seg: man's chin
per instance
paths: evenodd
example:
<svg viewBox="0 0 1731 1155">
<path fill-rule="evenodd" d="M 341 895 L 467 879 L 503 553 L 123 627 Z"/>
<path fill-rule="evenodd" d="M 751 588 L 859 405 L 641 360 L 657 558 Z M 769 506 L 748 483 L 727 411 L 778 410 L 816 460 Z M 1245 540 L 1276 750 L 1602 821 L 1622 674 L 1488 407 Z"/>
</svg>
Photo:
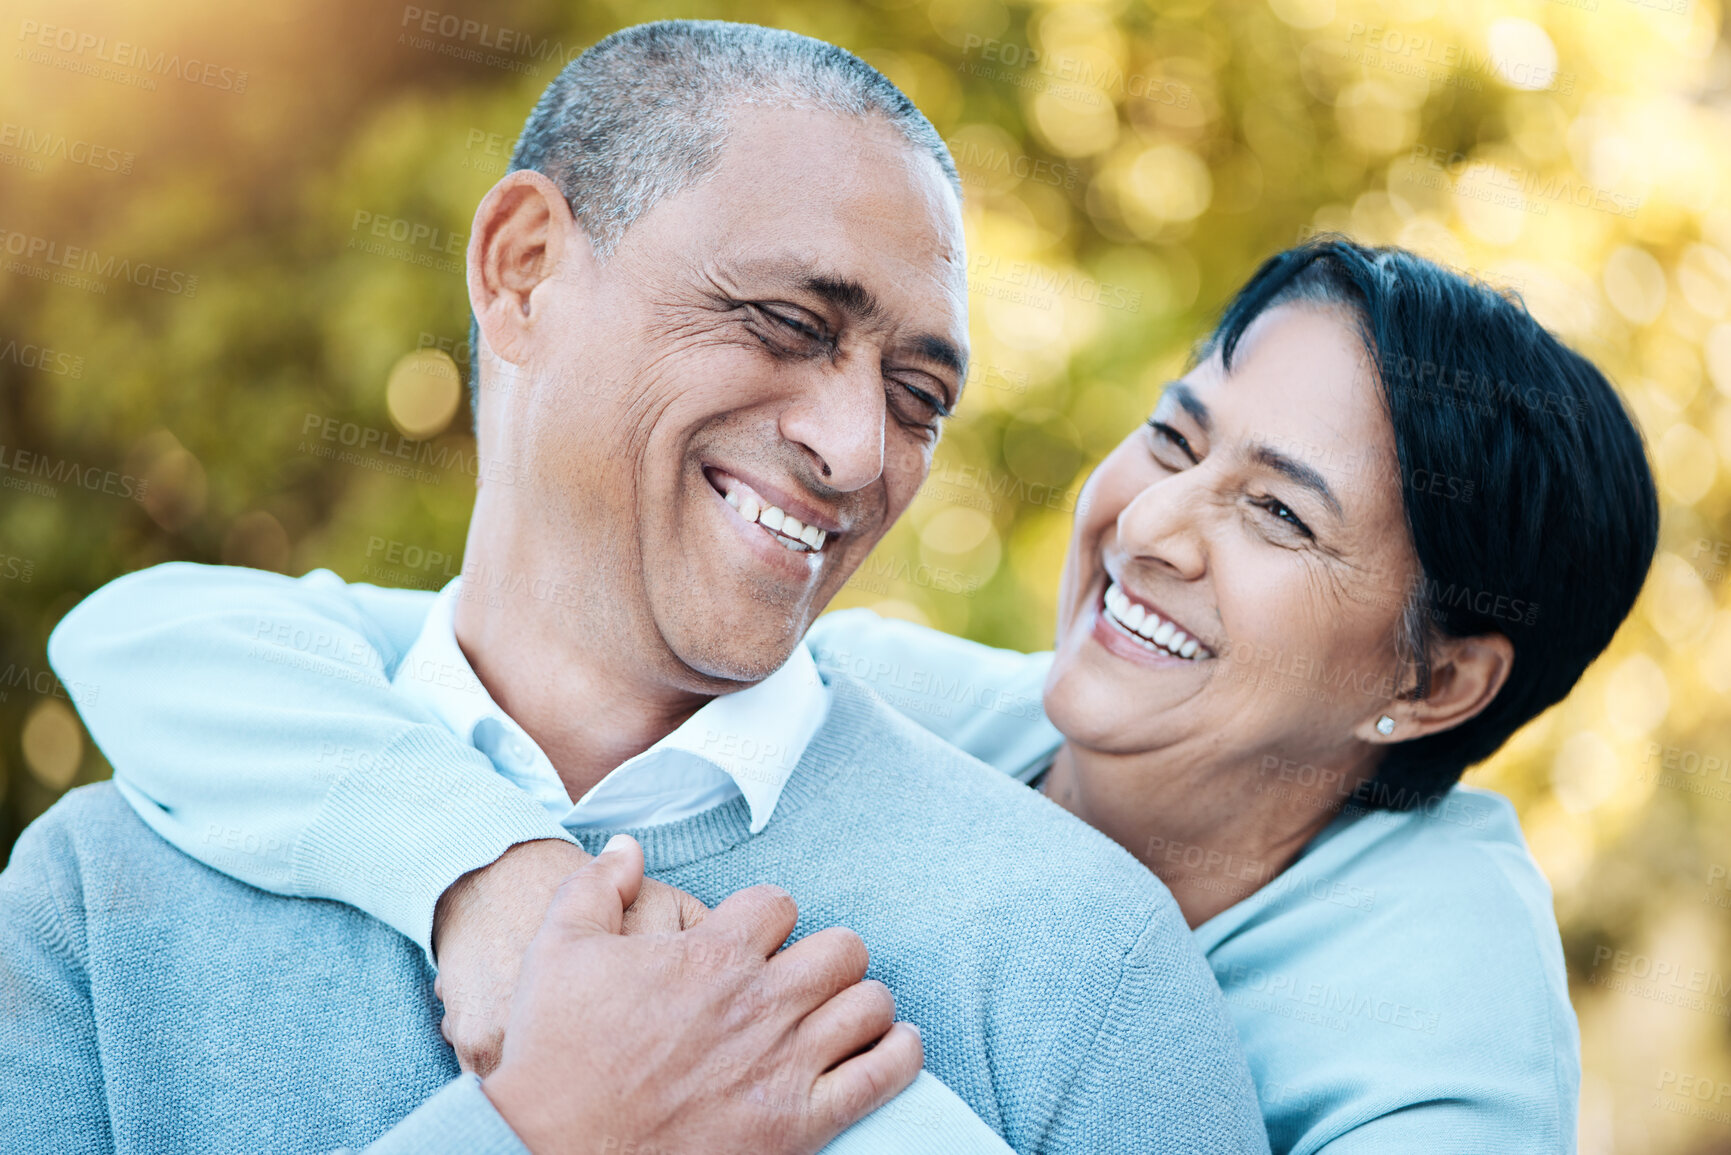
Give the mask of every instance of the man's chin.
<svg viewBox="0 0 1731 1155">
<path fill-rule="evenodd" d="M 747 687 L 767 678 L 783 665 L 803 639 L 806 622 L 796 619 L 797 628 L 764 628 L 761 633 L 749 634 L 745 631 L 682 631 L 678 638 L 669 637 L 670 648 L 678 661 L 701 678 L 713 684 L 709 692 L 723 693 Z"/>
</svg>

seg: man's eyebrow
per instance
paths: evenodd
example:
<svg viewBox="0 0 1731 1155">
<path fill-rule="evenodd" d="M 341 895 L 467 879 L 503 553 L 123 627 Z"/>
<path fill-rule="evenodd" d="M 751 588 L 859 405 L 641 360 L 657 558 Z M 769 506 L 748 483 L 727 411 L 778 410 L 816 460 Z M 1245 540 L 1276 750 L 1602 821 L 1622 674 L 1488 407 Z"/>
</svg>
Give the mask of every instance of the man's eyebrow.
<svg viewBox="0 0 1731 1155">
<path fill-rule="evenodd" d="M 830 303 L 859 321 L 869 323 L 882 317 L 882 308 L 876 297 L 862 284 L 848 277 L 819 274 L 812 274 L 803 278 L 802 285 L 806 290 Z M 925 332 L 914 337 L 911 342 L 912 350 L 919 356 L 953 372 L 960 383 L 966 379 L 967 358 L 951 340 Z M 949 402 L 952 406 L 957 399 L 951 398 Z"/>
<path fill-rule="evenodd" d="M 1188 385 L 1180 381 L 1174 381 L 1167 384 L 1162 396 L 1162 401 L 1168 395 L 1192 418 L 1205 434 L 1211 433 L 1212 429 L 1211 413 L 1207 407 Z"/>
<path fill-rule="evenodd" d="M 870 290 L 852 278 L 821 275 L 810 275 L 803 280 L 803 286 L 806 290 L 827 301 L 859 320 L 868 322 L 878 319 L 882 312 L 880 304 Z"/>
<path fill-rule="evenodd" d="M 1325 479 L 1313 468 L 1286 455 L 1266 444 L 1254 443 L 1249 448 L 1249 459 L 1281 474 L 1296 483 L 1315 492 L 1330 508 L 1338 519 L 1344 516 L 1341 506 Z"/>
<path fill-rule="evenodd" d="M 868 288 L 851 278 L 813 274 L 804 279 L 803 288 L 863 322 L 869 322 L 882 317 L 882 307 Z M 959 380 L 966 378 L 967 358 L 952 341 L 934 334 L 920 334 L 912 339 L 913 352 L 953 372 Z"/>
<path fill-rule="evenodd" d="M 931 334 L 921 334 L 914 338 L 913 345 L 916 352 L 925 358 L 954 372 L 959 380 L 965 380 L 967 368 L 967 358 L 955 344 L 947 339 Z"/>
</svg>

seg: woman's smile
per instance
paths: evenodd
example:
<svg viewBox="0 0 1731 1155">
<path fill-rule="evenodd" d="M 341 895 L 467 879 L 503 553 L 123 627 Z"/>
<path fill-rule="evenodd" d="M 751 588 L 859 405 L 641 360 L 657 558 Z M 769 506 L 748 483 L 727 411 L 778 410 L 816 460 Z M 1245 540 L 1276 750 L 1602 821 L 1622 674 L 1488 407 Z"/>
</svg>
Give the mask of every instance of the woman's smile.
<svg viewBox="0 0 1731 1155">
<path fill-rule="evenodd" d="M 1213 655 L 1199 640 L 1188 632 L 1173 618 L 1144 598 L 1128 591 L 1118 581 L 1109 579 L 1099 606 L 1104 620 L 1156 654 L 1191 662 L 1204 660 Z"/>
</svg>

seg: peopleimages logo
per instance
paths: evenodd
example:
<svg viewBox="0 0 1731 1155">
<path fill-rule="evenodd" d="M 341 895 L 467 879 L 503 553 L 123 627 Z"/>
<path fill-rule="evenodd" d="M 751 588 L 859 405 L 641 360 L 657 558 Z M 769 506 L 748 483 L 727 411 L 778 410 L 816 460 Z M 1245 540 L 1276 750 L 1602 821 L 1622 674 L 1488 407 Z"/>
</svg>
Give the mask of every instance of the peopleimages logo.
<svg viewBox="0 0 1731 1155">
<path fill-rule="evenodd" d="M 57 459 L 46 454 L 0 444 L 0 487 L 17 489 L 47 497 L 58 496 L 53 484 L 66 484 L 90 491 L 141 501 L 149 489 L 149 481 L 98 466 L 89 466 L 64 458 Z"/>
<path fill-rule="evenodd" d="M 62 243 L 48 238 L 0 228 L 0 254 L 65 270 L 76 275 L 92 275 L 191 298 L 197 294 L 198 276 L 149 263 L 111 255 L 104 256 L 96 250 Z"/>
<path fill-rule="evenodd" d="M 542 64 L 552 62 L 561 68 L 582 52 L 583 45 L 566 46 L 563 42 L 544 37 L 539 39 L 527 32 L 415 6 L 404 6 L 397 43 L 418 50 L 533 77 L 539 75 Z"/>
<path fill-rule="evenodd" d="M 156 76 L 173 77 L 188 83 L 243 94 L 249 81 L 247 72 L 164 51 L 152 52 L 148 47 L 124 41 L 109 42 L 107 37 L 72 28 L 26 19 L 21 21 L 19 38 L 28 48 L 50 49 L 75 57 L 78 61 L 129 69 Z"/>
<path fill-rule="evenodd" d="M 15 339 L 6 339 L 0 346 L 0 363 L 12 363 L 21 367 L 53 375 L 82 378 L 85 358 L 29 342 L 21 342 Z"/>
<path fill-rule="evenodd" d="M 9 155 L 35 162 L 62 160 L 72 164 L 124 175 L 131 173 L 135 157 L 132 152 L 45 130 L 41 131 L 9 121 L 0 122 L 0 149 L 11 150 L 10 154 L 0 154 L 0 163 L 6 163 Z"/>
<path fill-rule="evenodd" d="M 1731 1006 L 1722 1000 L 1731 997 L 1731 977 L 1720 971 L 1687 965 L 1676 961 L 1601 945 L 1595 948 L 1588 983 L 1655 1001 L 1710 1013 L 1720 1017 L 1731 1017 Z"/>
<path fill-rule="evenodd" d="M 1010 261 L 984 254 L 977 254 L 969 258 L 968 269 L 971 291 L 989 291 L 992 282 L 1020 290 L 1031 300 L 1048 302 L 1059 297 L 1068 297 L 1083 303 L 1128 312 L 1139 311 L 1143 298 L 1142 291 L 1097 280 L 1082 274 L 1056 271 L 1030 261 Z"/>
<path fill-rule="evenodd" d="M 1490 591 L 1478 590 L 1452 583 L 1446 584 L 1419 574 L 1412 583 L 1411 592 L 1424 598 L 1429 605 L 1437 609 L 1450 608 L 1466 608 L 1477 614 L 1499 620 L 1530 626 L 1535 624 L 1539 615 L 1539 606 L 1533 602 Z"/>
</svg>

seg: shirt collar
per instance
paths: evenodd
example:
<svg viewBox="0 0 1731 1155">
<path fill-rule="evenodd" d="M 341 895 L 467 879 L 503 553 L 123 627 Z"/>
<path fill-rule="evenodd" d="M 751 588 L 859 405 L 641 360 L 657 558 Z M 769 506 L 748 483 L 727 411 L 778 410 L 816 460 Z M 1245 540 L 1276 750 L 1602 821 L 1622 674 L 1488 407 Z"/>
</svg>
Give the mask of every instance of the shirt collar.
<svg viewBox="0 0 1731 1155">
<path fill-rule="evenodd" d="M 392 677 L 394 689 L 429 709 L 461 740 L 472 745 L 475 727 L 488 718 L 502 719 L 506 717 L 479 680 L 457 642 L 454 631 L 454 608 L 460 593 L 460 578 L 453 579 L 435 598 L 421 630 Z"/>
<path fill-rule="evenodd" d="M 810 651 L 802 641 L 779 669 L 758 683 L 738 691 L 713 698 L 687 720 L 647 750 L 624 763 L 584 797 L 601 794 L 610 781 L 641 762 L 681 751 L 720 769 L 733 781 L 750 806 L 752 834 L 766 826 L 786 783 L 827 714 L 828 694 Z"/>
<path fill-rule="evenodd" d="M 612 814 L 652 773 L 688 756 L 721 771 L 749 804 L 753 834 L 767 825 L 784 786 L 827 714 L 828 694 L 808 647 L 801 643 L 777 671 L 751 687 L 714 698 L 654 745 L 614 769 L 573 805 L 551 762 L 528 734 L 499 707 L 477 677 L 454 636 L 454 609 L 462 593 L 460 576 L 438 593 L 420 633 L 393 676 L 393 687 L 431 711 L 458 738 L 487 754 L 499 771 L 559 815 L 566 825 L 582 825 L 584 808 L 605 808 Z M 693 793 L 702 793 L 702 784 L 693 782 Z"/>
</svg>

